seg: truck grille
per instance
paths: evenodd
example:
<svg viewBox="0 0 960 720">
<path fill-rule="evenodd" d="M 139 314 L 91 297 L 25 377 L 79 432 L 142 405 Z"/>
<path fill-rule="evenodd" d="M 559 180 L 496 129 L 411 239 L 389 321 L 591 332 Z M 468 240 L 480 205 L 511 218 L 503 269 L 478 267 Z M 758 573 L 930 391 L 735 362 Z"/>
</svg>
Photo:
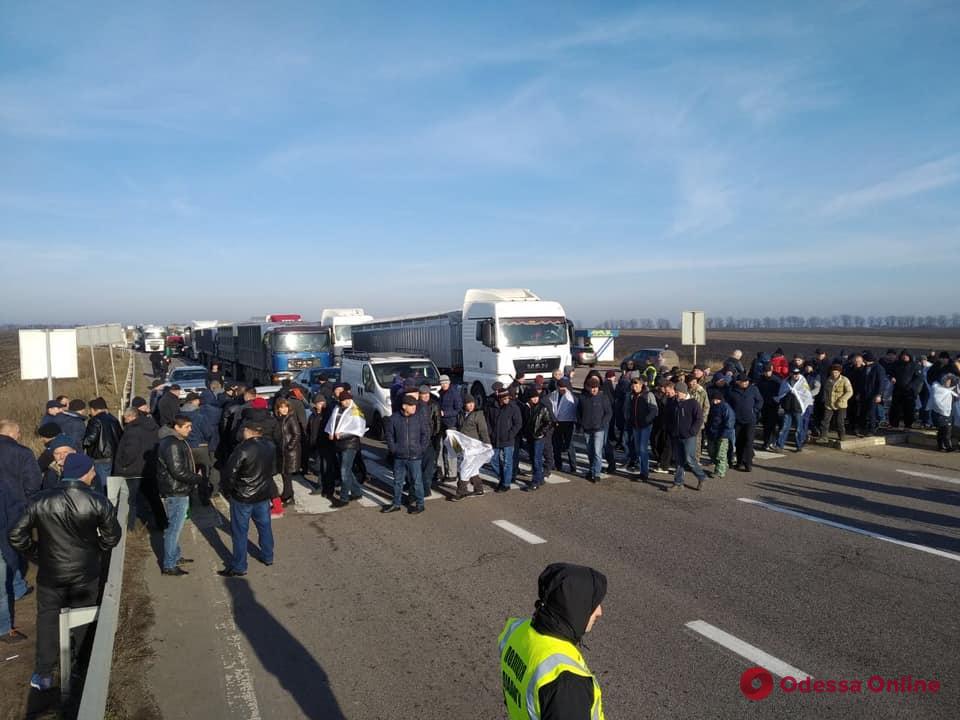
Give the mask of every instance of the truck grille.
<svg viewBox="0 0 960 720">
<path fill-rule="evenodd" d="M 318 364 L 318 360 L 315 358 L 309 358 L 305 359 L 292 359 L 288 361 L 288 369 L 304 369 L 313 367 Z"/>
<path fill-rule="evenodd" d="M 520 359 L 514 360 L 514 364 L 516 372 L 521 372 L 525 374 L 540 374 L 552 372 L 560 367 L 560 357 L 551 357 L 553 358 L 533 359 Z"/>
</svg>

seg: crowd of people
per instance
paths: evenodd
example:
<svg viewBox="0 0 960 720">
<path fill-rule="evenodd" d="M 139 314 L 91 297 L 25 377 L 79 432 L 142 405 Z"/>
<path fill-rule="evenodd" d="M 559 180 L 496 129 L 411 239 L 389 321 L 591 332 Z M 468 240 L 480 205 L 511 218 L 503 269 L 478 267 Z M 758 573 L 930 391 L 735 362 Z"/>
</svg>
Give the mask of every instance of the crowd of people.
<svg viewBox="0 0 960 720">
<path fill-rule="evenodd" d="M 758 427 L 764 450 L 783 453 L 790 439 L 799 453 L 809 439 L 824 443 L 832 430 L 840 440 L 877 433 L 881 427 L 935 427 L 940 451 L 950 452 L 960 424 L 960 356 L 889 351 L 878 360 L 868 351 L 830 358 L 822 351 L 789 359 L 780 351 L 757 354 L 747 369 L 738 350 L 716 372 L 696 365 L 691 371 L 625 362 L 619 370 L 589 371 L 578 394 L 574 389 L 574 367 L 528 380 L 520 374 L 509 384 L 495 383 L 489 396 L 474 396 L 443 374 L 437 395 L 413 378 L 396 377 L 391 388 L 393 412 L 382 428 L 392 474 L 392 501 L 381 509 L 386 514 L 406 509 L 414 515 L 424 512 L 424 500 L 444 483 L 456 484 L 451 501 L 485 494 L 480 468 L 487 463 L 496 481 L 494 492 L 507 492 L 518 477 L 525 477 L 525 489 L 535 493 L 553 472 L 581 473 L 594 484 L 622 467 L 630 479 L 647 483 L 653 473 L 673 475 L 661 489 L 682 490 L 686 471 L 693 473 L 700 491 L 708 477 L 723 478 L 729 469 L 752 471 Z M 90 604 L 98 589 L 102 554 L 120 539 L 114 511 L 105 495 L 108 475 L 128 477 L 135 508 L 163 538 L 159 568 L 165 577 L 188 575 L 179 540 L 192 501 L 207 505 L 217 493 L 229 500 L 233 556 L 219 574 L 230 577 L 247 574 L 249 523 L 257 527 L 260 563 L 273 564 L 274 546 L 271 523 L 293 501 L 295 478 L 314 484 L 311 493 L 328 498 L 335 507 L 345 507 L 362 496 L 361 486 L 370 479 L 360 444 L 369 429 L 348 383 L 333 383 L 323 376 L 313 392 L 287 380 L 270 400 L 241 383 L 225 381 L 217 367 L 209 372 L 205 389 L 184 394 L 176 384 L 163 385 L 161 365 L 148 398 L 134 397 L 118 421 L 101 397 L 87 402 L 62 396 L 48 402 L 36 429 L 45 446 L 39 457 L 22 444 L 19 425 L 0 419 L 0 569 L 6 579 L 0 619 L 0 642 L 13 645 L 26 639 L 14 624 L 15 602 L 33 590 L 26 583 L 26 559 L 39 560 L 36 687 L 47 690 L 56 656 L 56 617 L 61 607 Z M 588 462 L 581 470 L 573 438 L 582 435 Z"/>
</svg>

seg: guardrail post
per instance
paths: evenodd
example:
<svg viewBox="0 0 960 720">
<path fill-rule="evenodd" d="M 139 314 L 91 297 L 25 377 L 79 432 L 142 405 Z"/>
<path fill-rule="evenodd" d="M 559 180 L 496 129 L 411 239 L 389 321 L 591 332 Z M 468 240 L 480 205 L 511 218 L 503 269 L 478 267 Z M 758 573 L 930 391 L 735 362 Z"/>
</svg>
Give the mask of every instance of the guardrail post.
<svg viewBox="0 0 960 720">
<path fill-rule="evenodd" d="M 96 622 L 99 611 L 99 606 L 88 606 L 80 608 L 67 608 L 61 609 L 59 624 L 60 656 L 60 679 L 61 697 L 65 698 L 69 695 L 71 684 L 72 661 L 71 642 L 71 629 Z"/>
</svg>

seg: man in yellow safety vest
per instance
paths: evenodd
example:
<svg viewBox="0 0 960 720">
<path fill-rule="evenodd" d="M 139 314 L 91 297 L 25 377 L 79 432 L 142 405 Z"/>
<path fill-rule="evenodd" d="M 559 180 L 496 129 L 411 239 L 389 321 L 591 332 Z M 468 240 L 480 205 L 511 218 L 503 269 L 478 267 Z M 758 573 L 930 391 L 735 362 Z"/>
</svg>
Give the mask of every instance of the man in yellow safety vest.
<svg viewBox="0 0 960 720">
<path fill-rule="evenodd" d="M 502 687 L 509 720 L 604 720 L 600 686 L 577 647 L 580 641 L 602 614 L 601 603 L 606 593 L 607 581 L 603 574 L 591 568 L 567 563 L 557 563 L 547 566 L 538 579 L 538 598 L 533 618 L 509 618 L 499 638 L 499 649 Z"/>
</svg>

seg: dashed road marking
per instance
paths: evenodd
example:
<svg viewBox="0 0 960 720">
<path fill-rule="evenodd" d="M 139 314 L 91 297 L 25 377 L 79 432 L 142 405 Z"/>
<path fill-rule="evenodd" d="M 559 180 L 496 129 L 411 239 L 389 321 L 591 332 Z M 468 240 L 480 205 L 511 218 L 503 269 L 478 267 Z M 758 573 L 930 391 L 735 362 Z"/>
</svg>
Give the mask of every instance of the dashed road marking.
<svg viewBox="0 0 960 720">
<path fill-rule="evenodd" d="M 687 628 L 707 638 L 759 666 L 780 677 L 793 677 L 798 680 L 812 676 L 807 673 L 724 631 L 702 620 L 696 620 L 684 624 Z"/>
<path fill-rule="evenodd" d="M 902 469 L 897 469 L 896 472 L 909 476 L 936 480 L 956 484 L 960 484 L 960 479 L 953 478 L 946 476 Z"/>
<path fill-rule="evenodd" d="M 870 531 L 865 529 L 840 523 L 779 506 L 774 504 L 749 498 L 737 498 L 742 502 L 760 506 L 771 510 L 803 519 L 827 526 L 847 531 L 945 558 L 960 562 L 960 555 L 922 545 L 901 540 Z"/>
<path fill-rule="evenodd" d="M 506 520 L 494 520 L 493 524 L 510 533 L 530 544 L 543 544 L 548 541 Z"/>
</svg>

